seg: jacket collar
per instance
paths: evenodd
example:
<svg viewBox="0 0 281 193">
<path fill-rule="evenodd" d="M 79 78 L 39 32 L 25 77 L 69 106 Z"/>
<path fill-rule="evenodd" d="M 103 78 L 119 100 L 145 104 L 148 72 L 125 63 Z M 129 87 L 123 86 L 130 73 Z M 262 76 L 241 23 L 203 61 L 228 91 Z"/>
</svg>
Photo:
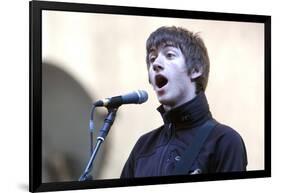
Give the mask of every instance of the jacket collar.
<svg viewBox="0 0 281 193">
<path fill-rule="evenodd" d="M 165 124 L 165 125 L 168 124 L 172 123 L 177 128 L 185 127 L 186 128 L 192 128 L 197 126 L 203 123 L 207 120 L 211 118 L 212 118 L 211 114 L 209 110 L 209 106 L 204 92 L 200 92 L 195 98 L 185 103 L 180 106 L 170 110 L 166 112 L 164 109 L 163 105 L 159 106 L 157 109 L 160 113 L 162 117 Z"/>
</svg>

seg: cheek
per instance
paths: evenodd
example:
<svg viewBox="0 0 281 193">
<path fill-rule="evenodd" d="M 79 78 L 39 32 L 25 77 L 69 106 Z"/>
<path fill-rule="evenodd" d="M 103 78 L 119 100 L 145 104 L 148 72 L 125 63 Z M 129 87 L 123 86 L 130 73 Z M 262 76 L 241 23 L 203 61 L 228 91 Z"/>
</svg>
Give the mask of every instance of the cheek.
<svg viewBox="0 0 281 193">
<path fill-rule="evenodd" d="M 176 84 L 178 89 L 183 90 L 187 89 L 188 85 L 192 84 L 191 83 L 190 79 L 189 78 L 186 73 L 180 73 L 176 75 L 175 78 L 175 84 Z"/>
<path fill-rule="evenodd" d="M 148 72 L 148 79 L 150 84 L 152 84 L 153 78 L 153 71 L 152 73 L 150 69 Z"/>
<path fill-rule="evenodd" d="M 174 81 L 178 83 L 182 83 L 186 81 L 187 77 L 187 73 L 183 70 L 178 69 L 174 71 L 172 71 L 174 72 L 169 75 L 174 79 Z"/>
</svg>

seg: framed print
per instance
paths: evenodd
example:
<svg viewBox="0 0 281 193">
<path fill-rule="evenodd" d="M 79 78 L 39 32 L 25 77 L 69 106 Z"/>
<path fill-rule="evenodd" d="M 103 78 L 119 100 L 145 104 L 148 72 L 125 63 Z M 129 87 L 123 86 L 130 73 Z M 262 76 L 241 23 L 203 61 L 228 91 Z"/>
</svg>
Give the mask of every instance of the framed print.
<svg viewBox="0 0 281 193">
<path fill-rule="evenodd" d="M 40 1 L 30 1 L 30 166 L 30 192 L 51 191 L 162 184 L 267 177 L 271 176 L 271 32 L 271 16 L 257 15 L 134 7 Z"/>
</svg>

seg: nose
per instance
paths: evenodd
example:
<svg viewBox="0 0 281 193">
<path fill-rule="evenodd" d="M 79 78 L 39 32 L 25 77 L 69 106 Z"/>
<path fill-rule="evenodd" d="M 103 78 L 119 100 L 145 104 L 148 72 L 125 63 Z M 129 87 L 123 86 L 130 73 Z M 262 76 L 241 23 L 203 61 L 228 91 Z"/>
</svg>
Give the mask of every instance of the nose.
<svg viewBox="0 0 281 193">
<path fill-rule="evenodd" d="M 158 71 L 164 70 L 163 60 L 162 62 L 161 57 L 161 55 L 158 55 L 158 56 L 155 60 L 152 65 L 153 69 L 155 72 L 160 72 Z"/>
<path fill-rule="evenodd" d="M 153 70 L 156 72 L 158 72 L 164 69 L 162 65 L 161 67 L 161 65 L 157 63 L 156 65 L 154 62 L 153 66 Z"/>
</svg>

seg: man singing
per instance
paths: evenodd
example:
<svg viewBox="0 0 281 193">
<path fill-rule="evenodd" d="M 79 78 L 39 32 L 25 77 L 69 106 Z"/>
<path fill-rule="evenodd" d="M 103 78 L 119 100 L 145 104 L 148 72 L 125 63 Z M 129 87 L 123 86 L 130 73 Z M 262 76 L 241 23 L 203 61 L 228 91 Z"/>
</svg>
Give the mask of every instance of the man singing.
<svg viewBox="0 0 281 193">
<path fill-rule="evenodd" d="M 157 176 L 177 175 L 176 169 L 180 163 L 181 174 L 192 174 L 226 172 L 245 171 L 247 164 L 247 158 L 246 149 L 242 138 L 235 130 L 214 120 L 210 111 L 207 99 L 204 93 L 207 85 L 209 72 L 209 59 L 207 50 L 202 39 L 197 35 L 183 28 L 177 27 L 160 27 L 150 35 L 146 43 L 146 60 L 149 76 L 149 81 L 154 90 L 161 105 L 158 110 L 162 117 L 164 122 L 162 126 L 140 137 L 133 149 L 122 171 L 121 178 L 127 178 Z M 186 156 L 194 147 L 195 142 L 201 144 L 198 152 L 193 151 L 194 155 L 190 156 Z M 198 142 L 200 136 L 205 134 L 205 139 Z M 193 156 L 195 160 L 188 160 Z M 189 167 L 187 162 L 191 162 Z"/>
</svg>

